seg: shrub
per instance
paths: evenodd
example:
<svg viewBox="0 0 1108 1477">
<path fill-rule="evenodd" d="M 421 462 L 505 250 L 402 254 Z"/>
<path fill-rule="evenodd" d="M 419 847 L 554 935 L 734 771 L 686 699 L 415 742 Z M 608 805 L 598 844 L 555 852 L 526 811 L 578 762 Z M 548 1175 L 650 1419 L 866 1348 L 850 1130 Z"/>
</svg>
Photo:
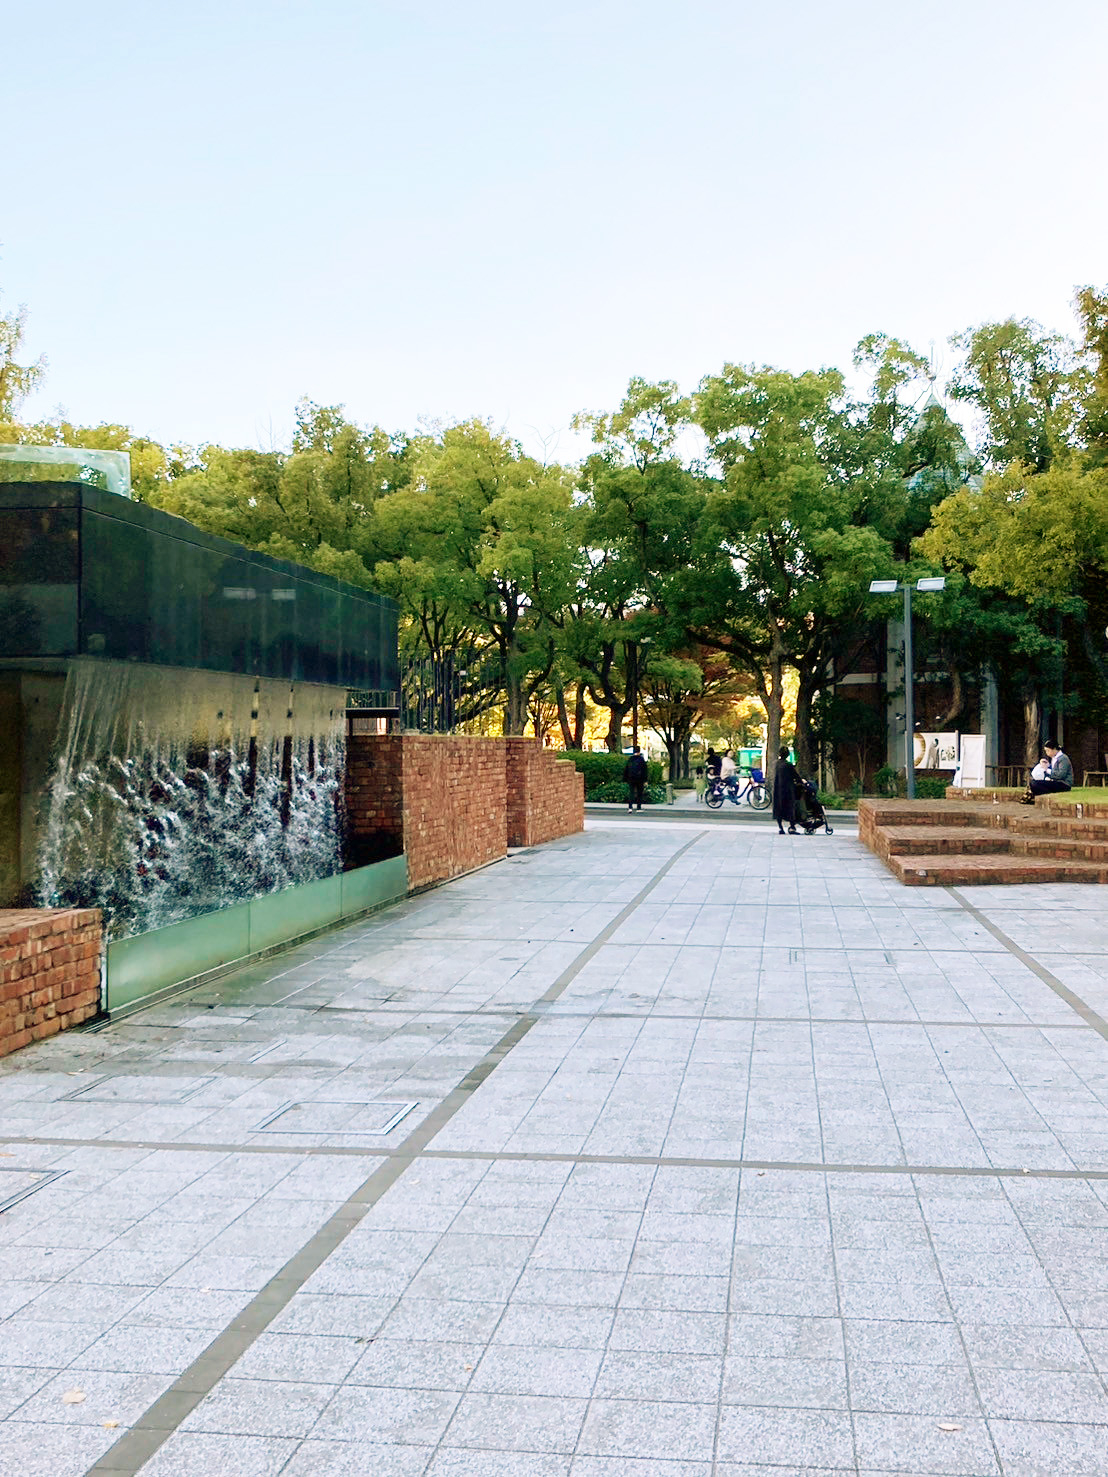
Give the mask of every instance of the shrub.
<svg viewBox="0 0 1108 1477">
<path fill-rule="evenodd" d="M 820 802 L 824 809 L 837 811 L 846 809 L 850 803 L 846 795 L 839 793 L 830 793 L 820 791 L 819 796 Z"/>
<path fill-rule="evenodd" d="M 594 792 L 600 787 L 622 782 L 623 772 L 628 756 L 623 754 L 597 753 L 568 750 L 561 757 L 571 760 L 585 778 L 585 800 L 600 799 Z M 648 785 L 661 785 L 663 778 L 663 768 L 660 762 L 648 760 Z"/>
<path fill-rule="evenodd" d="M 945 799 L 948 782 L 946 779 L 931 777 L 917 778 L 915 787 L 917 799 Z"/>
<path fill-rule="evenodd" d="M 897 798 L 902 792 L 902 782 L 898 770 L 887 764 L 878 769 L 874 777 L 874 788 L 877 794 L 889 798 Z"/>
<path fill-rule="evenodd" d="M 585 794 L 587 800 L 600 803 L 628 803 L 629 786 L 620 780 L 596 786 Z M 644 804 L 664 804 L 666 800 L 666 790 L 664 784 L 649 783 L 644 790 Z"/>
</svg>

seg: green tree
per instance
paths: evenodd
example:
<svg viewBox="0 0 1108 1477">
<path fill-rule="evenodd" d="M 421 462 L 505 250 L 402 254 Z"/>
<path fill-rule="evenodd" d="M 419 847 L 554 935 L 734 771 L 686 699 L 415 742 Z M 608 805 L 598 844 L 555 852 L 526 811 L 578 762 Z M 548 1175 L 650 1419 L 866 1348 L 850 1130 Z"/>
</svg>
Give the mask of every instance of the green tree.
<svg viewBox="0 0 1108 1477">
<path fill-rule="evenodd" d="M 577 596 L 566 612 L 563 641 L 567 657 L 585 683 L 591 700 L 610 715 L 606 743 L 612 753 L 621 750 L 623 723 L 631 707 L 637 679 L 648 671 L 644 644 L 649 641 L 649 663 L 656 664 L 689 644 L 686 632 L 666 593 L 667 585 L 682 578 L 692 559 L 694 534 L 705 502 L 701 480 L 682 463 L 677 444 L 690 428 L 691 403 L 672 381 L 651 382 L 634 377 L 615 412 L 577 415 L 574 427 L 589 431 L 598 450 L 586 459 L 578 479 L 582 502 L 583 577 Z"/>
<path fill-rule="evenodd" d="M 1084 368 L 1069 336 L 1049 332 L 1031 319 L 1011 319 L 996 323 L 987 323 L 952 338 L 950 343 L 964 355 L 947 388 L 952 398 L 973 407 L 977 414 L 981 430 L 980 453 L 989 467 L 1002 468 L 1017 462 L 1037 473 L 1049 469 L 1058 454 L 1071 446 L 1085 380 Z"/>
<path fill-rule="evenodd" d="M 424 441 L 413 453 L 412 476 L 407 487 L 379 498 L 375 509 L 376 587 L 394 596 L 414 622 L 424 621 L 432 605 L 443 621 L 469 632 L 492 649 L 505 699 L 505 733 L 523 734 L 530 697 L 549 679 L 556 660 L 555 618 L 570 601 L 576 585 L 578 540 L 570 477 L 558 467 L 544 468 L 505 436 L 494 434 L 484 422 L 474 421 L 448 428 L 439 438 Z"/>
<path fill-rule="evenodd" d="M 26 399 L 39 384 L 45 375 L 46 362 L 43 357 L 31 364 L 18 364 L 17 359 L 24 340 L 27 315 L 25 306 L 0 314 L 0 422 L 14 421 Z"/>
</svg>

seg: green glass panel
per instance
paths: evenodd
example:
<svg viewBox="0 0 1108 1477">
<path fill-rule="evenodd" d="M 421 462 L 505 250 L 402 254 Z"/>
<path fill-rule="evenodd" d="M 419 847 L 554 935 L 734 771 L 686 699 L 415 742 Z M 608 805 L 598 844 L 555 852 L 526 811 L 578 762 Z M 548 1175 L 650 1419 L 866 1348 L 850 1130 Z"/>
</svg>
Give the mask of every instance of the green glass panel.
<svg viewBox="0 0 1108 1477">
<path fill-rule="evenodd" d="M 407 858 L 400 856 L 332 877 L 287 889 L 142 934 L 109 942 L 107 954 L 107 1010 L 119 1010 L 222 965 L 246 960 L 251 956 L 406 895 L 408 889 Z"/>
<path fill-rule="evenodd" d="M 348 917 L 405 896 L 408 890 L 408 875 L 406 858 L 402 855 L 344 873 L 341 879 L 342 886 L 341 911 L 343 917 Z"/>
<path fill-rule="evenodd" d="M 250 912 L 250 953 L 256 953 L 338 921 L 341 915 L 341 876 L 335 876 L 283 890 L 252 900 L 248 905 Z"/>
<path fill-rule="evenodd" d="M 110 942 L 107 951 L 107 1007 L 110 1012 L 197 975 L 244 957 L 250 952 L 249 904 L 242 903 L 140 935 Z"/>
</svg>

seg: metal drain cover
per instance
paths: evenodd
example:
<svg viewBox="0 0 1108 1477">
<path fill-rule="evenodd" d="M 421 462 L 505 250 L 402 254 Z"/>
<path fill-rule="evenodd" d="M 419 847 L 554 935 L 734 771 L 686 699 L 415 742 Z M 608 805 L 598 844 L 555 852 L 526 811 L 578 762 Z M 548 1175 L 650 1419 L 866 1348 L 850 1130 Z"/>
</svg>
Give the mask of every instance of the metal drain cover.
<svg viewBox="0 0 1108 1477">
<path fill-rule="evenodd" d="M 287 1134 L 336 1135 L 384 1135 L 392 1131 L 417 1105 L 417 1101 L 325 1101 L 293 1102 L 284 1105 L 260 1123 L 255 1131 L 275 1131 Z"/>
<path fill-rule="evenodd" d="M 65 1172 L 31 1168 L 3 1167 L 0 1171 L 0 1214 L 10 1208 L 50 1182 L 61 1177 Z"/>
<path fill-rule="evenodd" d="M 117 1074 L 108 1076 L 65 1095 L 62 1101 L 157 1105 L 173 1105 L 182 1103 L 214 1079 L 208 1076 L 192 1077 Z"/>
</svg>

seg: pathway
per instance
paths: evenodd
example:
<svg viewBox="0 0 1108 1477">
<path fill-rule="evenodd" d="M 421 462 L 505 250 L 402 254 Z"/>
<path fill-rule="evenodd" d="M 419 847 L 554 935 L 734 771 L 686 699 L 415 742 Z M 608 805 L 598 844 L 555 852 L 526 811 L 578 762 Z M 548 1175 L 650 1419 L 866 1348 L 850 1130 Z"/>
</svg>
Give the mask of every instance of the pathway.
<svg viewBox="0 0 1108 1477">
<path fill-rule="evenodd" d="M 0 1063 L 0 1217 L 0 1471 L 39 1477 L 141 1473 L 150 1477 L 418 1477 L 1102 1477 L 1108 1470 L 1108 917 L 1097 888 L 903 889 L 850 833 L 779 839 L 769 825 L 706 826 L 693 817 L 665 825 L 594 816 L 585 834 L 533 850 L 98 1032 L 68 1034 Z"/>
</svg>

